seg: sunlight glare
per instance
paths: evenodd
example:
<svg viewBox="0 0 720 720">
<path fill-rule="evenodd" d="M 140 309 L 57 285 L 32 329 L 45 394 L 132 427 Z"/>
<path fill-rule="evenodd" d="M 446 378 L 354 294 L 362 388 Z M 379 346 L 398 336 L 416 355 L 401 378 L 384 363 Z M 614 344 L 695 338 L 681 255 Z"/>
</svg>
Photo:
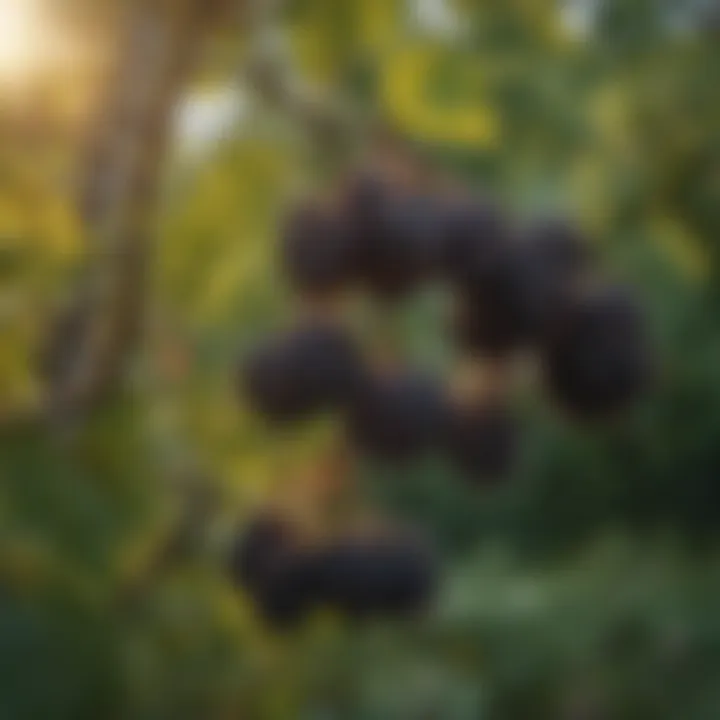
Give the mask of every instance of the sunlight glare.
<svg viewBox="0 0 720 720">
<path fill-rule="evenodd" d="M 43 44 L 40 35 L 40 13 L 39 0 L 0 0 L 0 82 L 4 85 L 10 81 L 24 80 L 37 69 L 40 50 Z"/>
</svg>

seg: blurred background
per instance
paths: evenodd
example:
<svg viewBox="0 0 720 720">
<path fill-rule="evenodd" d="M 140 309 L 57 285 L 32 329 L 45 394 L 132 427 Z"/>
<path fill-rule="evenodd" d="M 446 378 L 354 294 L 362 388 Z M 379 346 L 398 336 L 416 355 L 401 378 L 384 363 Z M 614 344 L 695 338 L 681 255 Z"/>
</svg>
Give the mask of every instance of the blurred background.
<svg viewBox="0 0 720 720">
<path fill-rule="evenodd" d="M 4 720 L 110 718 L 364 720 L 716 720 L 720 715 L 720 325 L 720 7 L 715 0 L 244 0 L 0 0 L 0 717 Z M 525 450 L 515 476 L 496 488 L 478 489 L 458 481 L 442 463 L 424 462 L 402 470 L 364 466 L 360 501 L 427 530 L 439 547 L 445 573 L 436 609 L 422 620 L 357 627 L 324 616 L 281 638 L 259 625 L 247 600 L 229 581 L 222 560 L 227 539 L 284 476 L 315 453 L 327 429 L 314 427 L 278 436 L 259 426 L 236 402 L 232 377 L 237 354 L 292 313 L 292 300 L 275 263 L 279 223 L 291 197 L 332 183 L 340 170 L 368 151 L 366 127 L 386 126 L 429 166 L 470 188 L 488 188 L 520 213 L 555 211 L 582 224 L 619 278 L 633 283 L 645 299 L 657 342 L 660 371 L 655 393 L 612 429 L 577 428 L 531 391 L 522 397 Z M 409 355 L 433 368 L 448 364 L 437 298 L 430 292 L 397 309 L 393 330 Z"/>
</svg>

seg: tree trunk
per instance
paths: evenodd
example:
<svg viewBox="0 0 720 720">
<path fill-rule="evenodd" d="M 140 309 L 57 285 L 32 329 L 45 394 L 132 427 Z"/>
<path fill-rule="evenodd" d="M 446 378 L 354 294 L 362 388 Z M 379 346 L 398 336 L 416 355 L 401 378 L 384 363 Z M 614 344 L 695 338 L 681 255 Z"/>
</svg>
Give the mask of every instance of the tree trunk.
<svg viewBox="0 0 720 720">
<path fill-rule="evenodd" d="M 51 419 L 64 423 L 67 419 L 82 420 L 121 382 L 140 335 L 144 305 L 146 272 L 151 248 L 152 224 L 160 182 L 161 171 L 176 103 L 197 58 L 205 36 L 207 8 L 203 0 L 147 0 L 135 2 L 129 13 L 126 31 L 118 53 L 117 64 L 99 104 L 92 141 L 81 171 L 79 209 L 85 224 L 88 243 L 88 260 L 71 307 L 82 316 L 81 329 L 74 338 L 58 338 L 72 343 L 58 372 L 47 378 L 47 410 Z"/>
</svg>

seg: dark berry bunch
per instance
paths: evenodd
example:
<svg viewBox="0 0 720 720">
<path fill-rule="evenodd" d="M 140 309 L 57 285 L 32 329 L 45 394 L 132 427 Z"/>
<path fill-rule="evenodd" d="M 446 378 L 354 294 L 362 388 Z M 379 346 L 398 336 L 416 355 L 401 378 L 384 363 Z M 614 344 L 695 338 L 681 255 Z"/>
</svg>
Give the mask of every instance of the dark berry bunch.
<svg viewBox="0 0 720 720">
<path fill-rule="evenodd" d="M 249 594 L 260 615 L 272 626 L 282 628 L 294 626 L 315 610 L 328 609 L 354 619 L 410 616 L 419 612 L 431 602 L 437 583 L 437 568 L 432 551 L 422 540 L 402 533 L 376 532 L 355 533 L 311 541 L 285 520 L 271 513 L 260 513 L 237 538 L 231 557 L 231 571 L 234 581 Z"/>
<path fill-rule="evenodd" d="M 353 177 L 333 201 L 308 203 L 297 208 L 286 222 L 282 238 L 282 259 L 290 283 L 305 302 L 334 297 L 349 287 L 360 288 L 384 300 L 397 298 L 432 280 L 446 284 L 456 300 L 451 334 L 463 355 L 507 364 L 519 351 L 539 358 L 547 387 L 560 406 L 577 418 L 598 419 L 626 406 L 646 387 L 650 371 L 650 353 L 643 315 L 631 291 L 603 282 L 590 244 L 573 224 L 552 220 L 535 221 L 524 226 L 512 223 L 497 203 L 486 200 L 442 196 L 411 189 L 382 175 L 366 173 Z M 327 411 L 343 411 L 351 437 L 362 451 L 388 459 L 405 459 L 431 447 L 455 448 L 459 443 L 445 441 L 458 427 L 457 411 L 448 405 L 442 386 L 407 369 L 382 373 L 366 366 L 342 322 L 318 315 L 262 345 L 242 364 L 241 387 L 254 410 L 273 422 L 293 422 Z M 477 399 L 468 414 L 485 419 L 472 424 L 479 447 L 501 427 L 509 428 L 507 405 L 494 399 L 490 404 Z M 498 462 L 487 466 L 493 475 Z"/>
<path fill-rule="evenodd" d="M 630 289 L 606 281 L 590 243 L 574 225 L 552 219 L 516 224 L 495 201 L 427 192 L 378 174 L 364 173 L 345 183 L 336 197 L 299 206 L 287 219 L 280 244 L 286 277 L 307 311 L 290 330 L 270 339 L 243 360 L 238 384 L 251 409 L 272 424 L 290 424 L 329 412 L 339 415 L 351 446 L 362 455 L 401 463 L 435 450 L 448 457 L 459 473 L 475 481 L 495 481 L 509 474 L 518 455 L 520 433 L 510 398 L 518 360 L 534 360 L 542 381 L 557 405 L 575 420 L 607 419 L 631 404 L 648 385 L 652 372 L 652 354 L 642 309 Z M 334 542 L 330 548 L 297 543 L 275 520 L 265 518 L 251 528 L 236 552 L 235 567 L 242 585 L 250 589 L 264 613 L 275 620 L 294 619 L 316 604 L 330 603 L 354 616 L 416 607 L 432 585 L 427 557 L 417 546 L 386 537 Z M 431 281 L 449 289 L 455 308 L 449 328 L 464 368 L 471 367 L 471 382 L 460 394 L 453 392 L 453 376 L 447 384 L 403 366 L 396 358 L 380 367 L 366 361 L 337 309 L 347 289 L 360 290 L 388 305 Z"/>
<path fill-rule="evenodd" d="M 503 359 L 518 349 L 527 349 L 540 346 L 569 305 L 573 303 L 576 289 L 591 272 L 590 250 L 584 238 L 571 227 L 553 222 L 539 222 L 530 227 L 503 231 L 492 235 L 492 240 L 476 243 L 483 248 L 473 256 L 465 251 L 464 272 L 457 281 L 458 309 L 456 320 L 457 337 L 461 346 L 469 352 Z"/>
</svg>

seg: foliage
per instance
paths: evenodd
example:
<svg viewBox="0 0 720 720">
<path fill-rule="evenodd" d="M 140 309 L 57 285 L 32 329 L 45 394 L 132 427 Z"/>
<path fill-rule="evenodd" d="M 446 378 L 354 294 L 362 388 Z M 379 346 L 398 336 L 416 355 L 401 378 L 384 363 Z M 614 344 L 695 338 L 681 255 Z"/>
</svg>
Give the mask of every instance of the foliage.
<svg viewBox="0 0 720 720">
<path fill-rule="evenodd" d="M 719 713 L 720 638 L 716 608 L 720 593 L 716 530 L 720 514 L 720 332 L 717 326 L 720 283 L 720 51 L 703 4 L 616 0 L 596 3 L 592 30 L 570 30 L 555 2 L 446 0 L 433 22 L 397 0 L 295 0 L 282 22 L 299 75 L 398 130 L 426 160 L 471 187 L 489 187 L 522 213 L 558 211 L 581 220 L 621 274 L 637 283 L 646 297 L 660 356 L 657 386 L 651 400 L 616 428 L 574 427 L 530 392 L 522 395 L 528 449 L 511 483 L 479 494 L 437 460 L 401 470 L 364 466 L 364 500 L 430 528 L 446 561 L 447 583 L 436 611 L 419 623 L 356 628 L 322 615 L 292 637 L 275 638 L 254 619 L 247 601 L 226 578 L 223 549 L 234 525 L 327 441 L 327 423 L 310 426 L 292 437 L 273 435 L 236 404 L 231 384 L 235 358 L 286 316 L 289 293 L 276 273 L 276 238 L 289 197 L 333 181 L 322 147 L 308 143 L 300 124 L 259 101 L 242 86 L 243 116 L 216 145 L 192 156 L 179 139 L 167 173 L 154 258 L 146 340 L 133 371 L 133 384 L 76 436 L 21 422 L 0 431 L 0 718 L 345 718 L 361 720 L 602 718 L 711 720 Z M 54 299 L 73 283 L 86 239 L 74 209 L 70 178 L 78 155 L 78 128 L 59 96 L 78 79 L 66 75 L 33 96 L 3 98 L 0 174 L 0 420 L 39 397 L 33 362 Z M 170 568 L 153 570 L 152 561 L 182 511 L 172 476 L 192 462 L 209 474 L 223 504 L 199 540 Z M 420 363 L 441 367 L 453 361 L 437 344 L 444 298 L 431 294 L 396 310 L 391 329 Z M 211 49 L 196 85 L 232 82 L 243 42 L 223 35 Z M 67 20 L 86 33 L 92 20 L 94 52 L 118 33 L 112 2 L 96 13 L 79 2 Z M 30 129 L 44 128 L 42 144 Z"/>
</svg>

